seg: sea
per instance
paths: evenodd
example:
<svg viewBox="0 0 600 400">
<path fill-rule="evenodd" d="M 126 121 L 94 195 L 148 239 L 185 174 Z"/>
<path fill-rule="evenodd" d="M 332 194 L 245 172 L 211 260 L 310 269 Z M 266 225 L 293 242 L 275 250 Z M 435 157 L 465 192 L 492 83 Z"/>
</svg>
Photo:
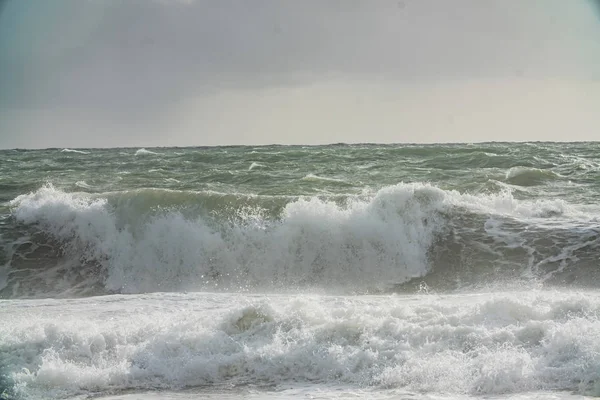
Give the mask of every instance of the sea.
<svg viewBox="0 0 600 400">
<path fill-rule="evenodd" d="M 338 144 L 322 146 L 239 146 L 223 147 L 0 150 L 0 399 L 232 399 L 399 399 L 422 400 L 469 399 L 581 399 L 600 395 L 600 143 L 483 143 L 418 145 Z"/>
</svg>

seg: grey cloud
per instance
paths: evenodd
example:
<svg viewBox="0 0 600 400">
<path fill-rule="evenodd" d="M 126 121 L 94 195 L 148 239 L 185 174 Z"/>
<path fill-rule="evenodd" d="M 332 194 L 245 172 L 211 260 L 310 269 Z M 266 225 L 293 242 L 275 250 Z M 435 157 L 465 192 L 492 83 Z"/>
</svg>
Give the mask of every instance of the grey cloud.
<svg viewBox="0 0 600 400">
<path fill-rule="evenodd" d="M 127 118 L 136 113 L 143 114 L 184 98 L 214 92 L 224 88 L 256 88 L 324 81 L 330 78 L 409 81 L 497 77 L 523 75 L 549 77 L 566 76 L 589 77 L 598 72 L 594 68 L 600 46 L 578 46 L 579 37 L 568 30 L 577 20 L 564 20 L 560 13 L 569 5 L 557 0 L 531 1 L 456 0 L 451 2 L 432 0 L 377 1 L 337 0 L 320 1 L 234 0 L 205 1 L 91 0 L 59 0 L 49 3 L 62 10 L 45 27 L 29 26 L 28 36 L 34 36 L 32 55 L 13 49 L 17 56 L 3 49 L 0 60 L 6 89 L 1 97 L 4 103 L 21 106 L 59 105 L 94 108 Z M 18 7 L 13 0 L 1 18 L 6 20 Z M 31 15 L 20 13 L 24 24 L 35 20 Z M 574 7 L 582 7 L 578 2 L 567 2 Z"/>
</svg>

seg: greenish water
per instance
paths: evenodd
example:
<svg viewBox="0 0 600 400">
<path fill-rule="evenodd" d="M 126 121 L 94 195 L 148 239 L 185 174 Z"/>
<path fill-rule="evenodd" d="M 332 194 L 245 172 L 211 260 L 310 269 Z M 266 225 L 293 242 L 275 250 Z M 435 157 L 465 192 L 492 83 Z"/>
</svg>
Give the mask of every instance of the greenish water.
<svg viewBox="0 0 600 400">
<path fill-rule="evenodd" d="M 339 290 L 363 293 L 413 289 L 424 284 L 449 291 L 470 285 L 511 284 L 577 284 L 595 287 L 598 234 L 598 201 L 600 194 L 600 143 L 492 143 L 440 145 L 359 145 L 122 149 L 87 149 L 7 150 L 0 152 L 1 228 L 3 245 L 2 296 L 71 295 L 141 291 L 215 289 L 219 290 L 292 289 L 337 285 Z"/>
<path fill-rule="evenodd" d="M 473 144 L 469 145 L 364 145 L 232 147 L 210 148 L 5 150 L 0 154 L 0 393 L 13 399 L 160 398 L 370 398 L 567 399 L 600 394 L 600 297 L 600 208 L 599 203 L 600 145 L 596 143 Z"/>
<path fill-rule="evenodd" d="M 574 200 L 591 203 L 596 199 L 600 173 L 598 169 L 600 143 L 494 143 L 490 144 L 422 145 L 360 145 L 229 147 L 193 148 L 163 148 L 143 150 L 135 149 L 77 149 L 85 154 L 56 149 L 28 151 L 8 150 L 0 152 L 1 196 L 4 201 L 38 188 L 45 182 L 51 182 L 57 187 L 70 191 L 100 192 L 152 187 L 179 190 L 207 191 L 212 190 L 227 193 L 248 193 L 266 195 L 303 195 L 360 193 L 366 188 L 377 189 L 402 182 L 430 182 L 444 189 L 453 189 L 475 193 L 500 191 L 507 183 L 523 197 L 545 194 L 565 196 L 565 200 Z"/>
</svg>

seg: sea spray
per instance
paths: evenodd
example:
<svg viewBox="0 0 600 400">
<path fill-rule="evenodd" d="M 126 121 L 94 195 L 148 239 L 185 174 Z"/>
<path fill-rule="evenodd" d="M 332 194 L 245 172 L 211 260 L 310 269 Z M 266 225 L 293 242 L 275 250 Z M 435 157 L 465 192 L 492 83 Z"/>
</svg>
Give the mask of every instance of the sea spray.
<svg viewBox="0 0 600 400">
<path fill-rule="evenodd" d="M 289 387 L 295 385 L 316 385 L 383 390 L 402 389 L 410 393 L 444 393 L 455 396 L 495 396 L 535 391 L 569 391 L 581 394 L 594 394 L 600 379 L 600 300 L 597 294 L 529 291 L 492 294 L 340 297 L 336 296 L 275 295 L 246 297 L 240 294 L 158 294 L 139 296 L 110 296 L 67 303 L 58 308 L 56 301 L 41 300 L 10 304 L 4 315 L 11 318 L 12 326 L 0 325 L 1 348 L 8 385 L 25 395 L 48 398 L 107 391 L 204 387 L 242 387 L 249 384 L 261 387 Z M 61 323 L 56 325 L 56 316 L 60 312 Z"/>
<path fill-rule="evenodd" d="M 594 250 L 600 245 L 596 231 L 585 226 L 586 208 L 575 207 L 561 200 L 518 201 L 508 193 L 477 196 L 442 190 L 428 184 L 400 184 L 381 189 L 373 194 L 341 197 L 271 197 L 148 189 L 103 194 L 67 193 L 48 185 L 12 201 L 13 217 L 47 242 L 35 244 L 57 249 L 61 259 L 45 260 L 56 269 L 51 275 L 43 269 L 29 276 L 30 282 L 17 291 L 6 287 L 4 293 L 11 296 L 45 294 L 53 279 L 60 279 L 68 295 L 89 293 L 86 284 L 110 292 L 135 293 L 153 291 L 196 290 L 221 290 L 232 291 L 328 289 L 344 293 L 389 291 L 395 288 L 415 289 L 421 284 L 398 286 L 421 278 L 438 289 L 518 279 L 574 280 L 578 276 L 585 282 L 593 275 Z M 14 245 L 12 270 L 19 270 L 21 245 Z M 542 246 L 537 238 L 544 232 L 554 232 L 552 242 Z M 492 277 L 502 269 L 502 280 Z M 18 280 L 24 284 L 28 280 L 19 275 Z"/>
<path fill-rule="evenodd" d="M 600 395 L 599 327 L 600 179 L 598 143 L 485 143 L 420 145 L 243 146 L 147 149 L 151 154 L 130 149 L 77 149 L 85 154 L 54 149 L 0 151 L 0 394 L 18 399 L 145 398 L 353 398 L 430 400 L 434 398 L 569 399 Z"/>
<path fill-rule="evenodd" d="M 368 200 L 348 199 L 344 205 L 314 197 L 297 199 L 286 204 L 277 218 L 264 217 L 261 210 L 244 215 L 245 208 L 239 209 L 235 219 L 225 220 L 186 216 L 176 209 L 168 211 L 143 207 L 141 213 L 128 207 L 138 207 L 142 203 L 135 201 L 111 203 L 107 198 L 79 193 L 65 193 L 48 185 L 31 194 L 21 196 L 12 202 L 15 220 L 36 227 L 60 244 L 62 254 L 71 261 L 71 268 L 85 268 L 89 263 L 102 265 L 104 283 L 107 290 L 131 293 L 162 290 L 188 290 L 197 289 L 241 290 L 265 287 L 270 288 L 327 287 L 348 290 L 374 288 L 396 284 L 425 275 L 429 269 L 427 253 L 436 234 L 444 228 L 444 221 L 439 213 L 444 207 L 445 196 L 443 191 L 426 185 L 401 185 L 381 190 Z M 136 220 L 120 220 L 119 215 L 137 215 Z"/>
</svg>

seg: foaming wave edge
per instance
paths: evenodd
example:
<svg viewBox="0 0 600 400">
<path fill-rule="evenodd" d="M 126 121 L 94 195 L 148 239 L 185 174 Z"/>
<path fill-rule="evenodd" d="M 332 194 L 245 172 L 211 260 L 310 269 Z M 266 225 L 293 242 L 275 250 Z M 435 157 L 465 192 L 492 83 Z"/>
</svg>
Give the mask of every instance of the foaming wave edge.
<svg viewBox="0 0 600 400">
<path fill-rule="evenodd" d="M 552 276 L 565 270 L 564 263 L 587 259 L 581 252 L 598 247 L 597 231 L 589 222 L 593 211 L 558 200 L 517 200 L 508 192 L 493 194 L 464 194 L 422 183 L 401 183 L 375 192 L 329 198 L 324 196 L 302 197 L 253 196 L 204 192 L 144 190 L 99 194 L 67 193 L 47 184 L 35 192 L 19 196 L 10 203 L 14 225 L 25 233 L 13 243 L 11 260 L 4 268 L 3 297 L 29 297 L 38 295 L 77 295 L 166 291 L 205 290 L 229 291 L 321 289 L 341 292 L 376 293 L 430 276 L 433 284 L 467 278 L 473 274 L 464 265 L 491 273 L 502 262 L 517 266 L 519 277 L 542 273 Z M 543 246 L 538 243 L 540 235 L 550 235 L 554 241 Z"/>
</svg>

